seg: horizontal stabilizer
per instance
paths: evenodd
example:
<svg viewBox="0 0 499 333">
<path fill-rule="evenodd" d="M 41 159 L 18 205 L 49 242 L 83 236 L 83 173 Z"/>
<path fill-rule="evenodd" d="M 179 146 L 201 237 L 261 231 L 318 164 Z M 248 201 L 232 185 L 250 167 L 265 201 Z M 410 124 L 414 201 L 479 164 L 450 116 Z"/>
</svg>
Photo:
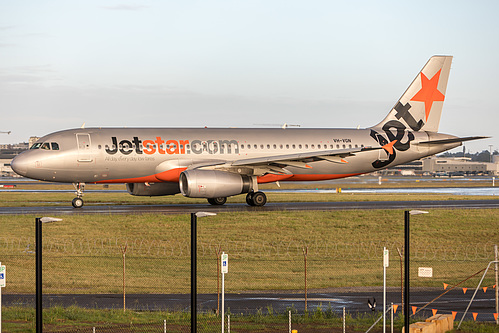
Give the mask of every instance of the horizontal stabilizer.
<svg viewBox="0 0 499 333">
<path fill-rule="evenodd" d="M 417 143 L 415 144 L 422 145 L 422 144 L 429 145 L 447 144 L 456 143 L 470 141 L 474 140 L 485 139 L 489 138 L 491 137 L 481 136 L 476 136 L 474 137 L 467 137 L 459 138 L 445 139 L 439 140 L 425 141 Z"/>
</svg>

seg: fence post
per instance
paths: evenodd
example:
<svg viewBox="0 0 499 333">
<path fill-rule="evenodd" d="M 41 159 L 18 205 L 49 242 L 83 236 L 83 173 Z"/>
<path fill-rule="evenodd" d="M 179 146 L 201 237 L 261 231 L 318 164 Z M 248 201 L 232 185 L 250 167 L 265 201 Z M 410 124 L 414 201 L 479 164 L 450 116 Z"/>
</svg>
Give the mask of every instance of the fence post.
<svg viewBox="0 0 499 333">
<path fill-rule="evenodd" d="M 499 246 L 495 245 L 495 262 L 496 260 L 495 267 L 495 287 L 496 285 L 495 292 L 495 296 L 496 306 L 495 304 L 496 313 L 499 313 L 499 286 L 498 269 L 498 265 L 497 261 L 499 260 L 499 256 L 498 247 Z M 496 321 L 496 325 L 499 325 L 499 317 Z"/>
<path fill-rule="evenodd" d="M 219 316 L 220 310 L 220 261 L 221 249 L 221 245 L 218 245 L 218 246 L 215 250 L 217 258 L 217 310 L 216 315 Z"/>
<path fill-rule="evenodd" d="M 164 333 L 168 332 L 167 331 L 167 321 L 168 320 L 164 319 Z"/>
<path fill-rule="evenodd" d="M 392 301 L 390 310 L 391 314 L 391 333 L 395 332 L 394 331 L 394 310 L 393 303 Z"/>
<path fill-rule="evenodd" d="M 291 333 L 292 329 L 291 320 L 291 310 L 289 310 L 289 326 L 288 324 L 289 329 L 289 333 Z"/>
<path fill-rule="evenodd" d="M 403 283 L 403 256 L 399 248 L 397 246 L 397 250 L 400 258 L 400 264 L 401 282 L 401 297 L 402 313 L 404 310 L 403 311 L 404 300 Z"/>
<path fill-rule="evenodd" d="M 346 331 L 346 318 L 345 307 L 343 307 L 343 333 L 347 332 Z"/>
<path fill-rule="evenodd" d="M 304 268 L 305 290 L 305 312 L 307 312 L 307 260 L 308 250 L 308 246 L 307 246 L 303 248 L 304 262 Z"/>
<path fill-rule="evenodd" d="M 126 311 L 125 302 L 125 259 L 126 261 L 125 256 L 127 249 L 127 244 L 125 244 L 125 246 L 121 248 L 122 255 L 123 259 L 123 309 L 124 313 Z"/>
</svg>

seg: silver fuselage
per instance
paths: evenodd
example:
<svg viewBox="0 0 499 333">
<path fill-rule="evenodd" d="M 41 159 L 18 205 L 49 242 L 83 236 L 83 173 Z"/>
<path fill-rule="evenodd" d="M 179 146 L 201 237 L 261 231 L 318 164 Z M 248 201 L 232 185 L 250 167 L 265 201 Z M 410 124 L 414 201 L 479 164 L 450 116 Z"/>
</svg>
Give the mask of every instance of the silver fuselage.
<svg viewBox="0 0 499 333">
<path fill-rule="evenodd" d="M 325 160 L 309 160 L 307 168 L 285 165 L 285 175 L 260 174 L 258 168 L 244 169 L 232 167 L 231 162 L 257 158 L 329 150 L 345 150 L 363 147 L 382 147 L 373 136 L 373 131 L 387 137 L 381 129 L 310 129 L 194 128 L 89 128 L 59 131 L 40 138 L 39 143 L 49 143 L 48 149 L 31 149 L 17 156 L 11 164 L 17 173 L 30 178 L 47 181 L 79 183 L 135 183 L 178 182 L 178 174 L 191 166 L 207 164 L 209 168 L 249 174 L 257 177 L 259 183 L 281 180 L 292 181 L 326 180 L 367 173 L 405 163 L 457 147 L 460 143 L 433 145 L 420 145 L 419 142 L 454 138 L 454 136 L 422 131 L 405 131 L 397 142 L 404 143 L 402 150 L 395 145 L 393 155 L 381 149 L 353 153 L 343 159 L 345 163 L 335 163 Z"/>
</svg>

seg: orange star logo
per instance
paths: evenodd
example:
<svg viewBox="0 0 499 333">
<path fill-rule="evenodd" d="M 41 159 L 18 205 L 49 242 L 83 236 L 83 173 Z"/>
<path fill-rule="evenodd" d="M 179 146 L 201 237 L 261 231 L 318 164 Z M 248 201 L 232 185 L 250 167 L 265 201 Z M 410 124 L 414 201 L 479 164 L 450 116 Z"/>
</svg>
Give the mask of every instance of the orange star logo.
<svg viewBox="0 0 499 333">
<path fill-rule="evenodd" d="M 419 101 L 425 103 L 425 109 L 426 121 L 427 121 L 434 101 L 444 101 L 445 96 L 437 89 L 438 84 L 441 71 L 440 69 L 430 80 L 421 72 L 421 79 L 422 87 L 420 91 L 414 95 L 411 101 Z"/>
</svg>

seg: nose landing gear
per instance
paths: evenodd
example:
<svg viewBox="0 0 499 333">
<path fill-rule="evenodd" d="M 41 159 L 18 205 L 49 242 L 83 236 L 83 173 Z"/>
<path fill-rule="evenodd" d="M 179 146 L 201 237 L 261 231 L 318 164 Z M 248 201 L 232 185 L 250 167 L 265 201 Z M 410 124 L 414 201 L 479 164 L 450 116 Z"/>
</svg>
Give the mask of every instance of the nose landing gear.
<svg viewBox="0 0 499 333">
<path fill-rule="evenodd" d="M 75 193 L 77 197 L 72 200 L 72 204 L 74 208 L 81 208 L 84 204 L 84 202 L 82 198 L 85 185 L 85 183 L 73 183 L 73 187 L 74 186 L 76 191 Z"/>
</svg>

